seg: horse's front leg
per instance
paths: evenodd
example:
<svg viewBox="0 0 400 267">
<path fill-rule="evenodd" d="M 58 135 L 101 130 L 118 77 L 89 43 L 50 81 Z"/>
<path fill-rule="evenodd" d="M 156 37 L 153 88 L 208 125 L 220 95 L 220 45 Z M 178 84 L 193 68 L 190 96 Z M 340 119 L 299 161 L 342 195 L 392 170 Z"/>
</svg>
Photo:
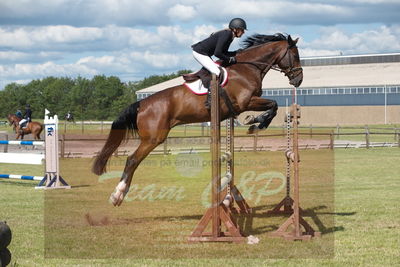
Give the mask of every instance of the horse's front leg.
<svg viewBox="0 0 400 267">
<path fill-rule="evenodd" d="M 251 134 L 257 131 L 268 128 L 268 127 L 277 113 L 278 105 L 276 101 L 259 97 L 253 96 L 250 100 L 249 104 L 246 110 L 249 111 L 265 111 L 256 117 L 252 115 L 247 116 L 244 121 L 244 124 L 251 125 L 248 130 L 247 134 Z"/>
<path fill-rule="evenodd" d="M 21 141 L 23 138 L 23 134 L 22 132 L 21 134 L 22 130 L 18 125 L 16 128 L 16 140 L 18 140 L 21 136 Z"/>
</svg>

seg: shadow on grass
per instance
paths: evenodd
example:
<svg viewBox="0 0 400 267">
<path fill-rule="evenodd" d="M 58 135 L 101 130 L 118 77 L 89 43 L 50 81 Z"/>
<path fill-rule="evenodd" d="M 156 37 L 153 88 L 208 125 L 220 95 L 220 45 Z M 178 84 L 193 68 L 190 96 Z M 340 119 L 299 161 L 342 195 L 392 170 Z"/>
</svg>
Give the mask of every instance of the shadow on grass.
<svg viewBox="0 0 400 267">
<path fill-rule="evenodd" d="M 327 228 L 320 219 L 318 215 L 323 215 L 344 216 L 351 216 L 356 215 L 356 212 L 346 212 L 348 213 L 342 212 L 318 212 L 318 210 L 325 209 L 328 207 L 323 205 L 322 206 L 318 206 L 311 208 L 303 210 L 301 210 L 301 215 L 304 217 L 310 217 L 318 228 L 318 231 L 322 234 L 326 234 L 335 232 L 340 231 L 344 231 L 344 227 L 342 226 L 335 226 Z M 278 215 L 268 214 L 267 217 L 271 217 L 281 216 L 283 215 Z"/>
<path fill-rule="evenodd" d="M 71 188 L 81 188 L 90 187 L 93 185 L 73 185 L 75 186 L 71 186 Z"/>
<path fill-rule="evenodd" d="M 291 214 L 281 215 L 271 215 L 266 212 L 274 207 L 274 205 L 265 205 L 252 208 L 252 214 L 243 214 L 235 216 L 242 232 L 249 235 L 259 235 L 274 231 L 279 228 L 280 224 L 273 223 L 264 225 L 260 227 L 254 227 L 254 219 L 267 219 L 273 217 L 289 217 Z M 326 227 L 322 220 L 318 217 L 321 215 L 342 216 L 352 216 L 356 215 L 356 212 L 350 212 L 346 213 L 340 212 L 329 212 L 317 211 L 328 207 L 325 206 L 318 206 L 304 210 L 302 216 L 311 218 L 314 223 L 322 234 L 327 234 L 345 230 L 343 226 L 338 226 Z M 155 220 L 160 221 L 180 221 L 191 220 L 197 221 L 201 219 L 203 215 L 198 215 L 170 216 L 148 217 L 129 219 L 123 219 L 113 223 L 116 224 L 121 224 L 142 223 L 148 221 L 150 222 Z"/>
<path fill-rule="evenodd" d="M 16 186 L 25 187 L 29 187 L 33 188 L 38 185 L 38 181 L 37 183 L 30 182 L 32 181 L 28 181 L 14 180 L 15 181 L 7 180 L 2 180 L 1 182 L 0 180 L 0 185 L 2 184 L 6 184 Z"/>
</svg>

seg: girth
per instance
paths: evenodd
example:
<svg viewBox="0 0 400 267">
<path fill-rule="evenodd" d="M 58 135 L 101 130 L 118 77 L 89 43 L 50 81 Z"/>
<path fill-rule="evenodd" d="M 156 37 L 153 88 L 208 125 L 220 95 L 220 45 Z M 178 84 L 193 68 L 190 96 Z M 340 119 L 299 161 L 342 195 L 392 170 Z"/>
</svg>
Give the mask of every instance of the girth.
<svg viewBox="0 0 400 267">
<path fill-rule="evenodd" d="M 224 100 L 225 103 L 228 108 L 229 112 L 228 114 L 228 118 L 233 117 L 235 117 L 239 115 L 241 113 L 236 112 L 232 102 L 227 94 L 225 89 L 219 86 L 218 85 L 218 90 L 219 94 Z"/>
</svg>

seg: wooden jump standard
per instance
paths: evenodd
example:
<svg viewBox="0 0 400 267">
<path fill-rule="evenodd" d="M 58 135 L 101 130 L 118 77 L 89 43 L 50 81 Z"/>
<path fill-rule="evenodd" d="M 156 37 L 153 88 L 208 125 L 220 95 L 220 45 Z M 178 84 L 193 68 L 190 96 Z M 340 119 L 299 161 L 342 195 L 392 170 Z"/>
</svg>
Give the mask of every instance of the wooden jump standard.
<svg viewBox="0 0 400 267">
<path fill-rule="evenodd" d="M 247 238 L 243 236 L 233 214 L 241 213 L 250 214 L 251 210 L 237 188 L 234 183 L 234 123 L 233 118 L 227 119 L 226 146 L 226 151 L 221 158 L 220 125 L 220 107 L 219 86 L 215 75 L 213 74 L 211 84 L 212 88 L 211 93 L 211 143 L 212 165 L 212 188 L 211 192 L 212 198 L 212 202 L 211 206 L 205 213 L 188 239 L 189 242 L 245 242 Z M 226 167 L 227 173 L 222 179 L 224 187 L 221 187 L 221 161 L 226 162 Z M 205 231 L 211 220 L 211 232 Z M 226 226 L 226 231 L 222 231 L 222 226 Z M 236 201 L 238 208 L 233 207 Z"/>
<path fill-rule="evenodd" d="M 302 212 L 299 202 L 300 199 L 299 194 L 299 164 L 300 160 L 299 157 L 298 134 L 298 126 L 300 115 L 300 105 L 295 103 L 291 105 L 290 114 L 287 119 L 291 121 L 293 125 L 293 137 L 292 150 L 286 150 L 285 153 L 289 163 L 293 162 L 294 182 L 294 199 L 290 199 L 290 187 L 288 187 L 287 195 L 281 203 L 269 213 L 285 213 L 286 208 L 286 213 L 292 212 L 292 214 L 276 231 L 271 234 L 272 237 L 282 237 L 288 240 L 309 240 L 313 237 L 320 237 L 321 233 L 314 230 L 302 217 L 300 213 Z M 301 226 L 306 230 L 303 233 Z M 287 206 L 292 203 L 292 208 Z M 279 210 L 283 205 L 284 210 Z M 290 232 L 288 229 L 292 226 Z M 288 182 L 288 185 L 290 182 L 290 178 Z"/>
</svg>

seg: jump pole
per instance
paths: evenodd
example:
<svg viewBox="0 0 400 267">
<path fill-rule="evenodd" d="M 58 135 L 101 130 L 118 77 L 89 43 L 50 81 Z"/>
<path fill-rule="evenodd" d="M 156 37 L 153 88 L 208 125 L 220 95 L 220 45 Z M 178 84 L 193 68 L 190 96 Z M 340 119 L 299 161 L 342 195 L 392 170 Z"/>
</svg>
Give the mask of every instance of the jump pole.
<svg viewBox="0 0 400 267">
<path fill-rule="evenodd" d="M 291 120 L 293 124 L 293 140 L 292 151 L 286 151 L 287 158 L 293 161 L 294 185 L 293 214 L 274 232 L 269 236 L 276 237 L 281 237 L 287 240 L 310 240 L 314 237 L 320 237 L 321 233 L 316 231 L 305 221 L 301 215 L 300 200 L 300 193 L 299 186 L 300 188 L 299 177 L 299 166 L 300 158 L 299 160 L 298 130 L 298 126 L 300 115 L 300 105 L 295 102 L 291 105 L 290 116 Z M 295 90 L 294 96 L 296 96 L 296 88 Z M 305 231 L 303 233 L 303 227 Z M 291 230 L 288 229 L 291 227 Z"/>
<path fill-rule="evenodd" d="M 251 210 L 235 186 L 233 176 L 234 173 L 233 168 L 233 142 L 229 143 L 229 149 L 227 143 L 227 151 L 221 159 L 220 124 L 221 117 L 220 114 L 219 87 L 217 83 L 216 75 L 213 74 L 211 84 L 211 135 L 212 181 L 211 195 L 212 195 L 211 207 L 207 210 L 192 233 L 188 238 L 188 242 L 245 242 L 247 238 L 243 236 L 237 223 L 233 216 L 234 210 L 238 212 L 249 213 Z M 227 173 L 224 178 L 229 180 L 227 191 L 224 191 L 221 187 L 221 160 L 227 161 Z M 226 135 L 233 141 L 233 119 L 229 121 L 230 128 Z M 233 199 L 227 199 L 227 193 L 224 192 L 228 192 L 233 194 Z M 239 209 L 235 210 L 233 206 L 234 201 L 239 204 Z M 205 231 L 211 220 L 211 232 Z M 222 226 L 226 227 L 227 231 L 222 231 Z"/>
</svg>

